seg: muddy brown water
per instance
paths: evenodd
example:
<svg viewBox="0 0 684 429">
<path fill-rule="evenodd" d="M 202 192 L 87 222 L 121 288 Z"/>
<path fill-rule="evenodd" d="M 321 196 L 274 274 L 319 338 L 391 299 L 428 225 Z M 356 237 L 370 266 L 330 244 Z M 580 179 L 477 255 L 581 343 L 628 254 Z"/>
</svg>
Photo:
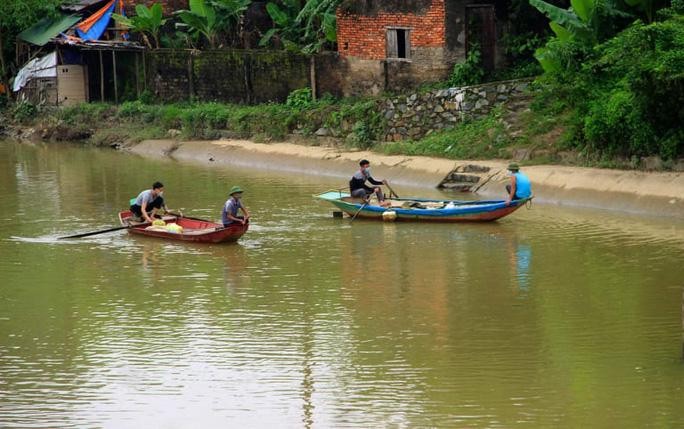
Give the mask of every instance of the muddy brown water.
<svg viewBox="0 0 684 429">
<path fill-rule="evenodd" d="M 332 207 L 310 198 L 316 192 L 345 185 L 346 179 L 229 168 L 208 168 L 72 146 L 4 144 L 0 148 L 0 427 L 212 428 L 221 427 L 683 427 L 684 423 L 683 304 L 684 284 L 684 225 L 681 221 L 536 205 L 495 223 L 458 225 L 397 224 L 332 218 Z M 191 245 L 126 235 L 125 231 L 62 242 L 58 236 L 113 226 L 117 210 L 155 179 L 164 181 L 169 206 L 199 217 L 216 217 L 231 185 L 246 187 L 244 201 L 254 215 L 251 231 L 236 245 Z M 401 187 L 397 192 L 448 197 L 436 190 Z"/>
</svg>

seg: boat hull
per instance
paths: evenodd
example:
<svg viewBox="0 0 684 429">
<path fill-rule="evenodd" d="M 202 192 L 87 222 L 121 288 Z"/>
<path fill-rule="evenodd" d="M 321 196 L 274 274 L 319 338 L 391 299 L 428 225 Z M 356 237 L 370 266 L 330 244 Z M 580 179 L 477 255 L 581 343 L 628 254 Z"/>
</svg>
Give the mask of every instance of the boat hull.
<svg viewBox="0 0 684 429">
<path fill-rule="evenodd" d="M 391 217 L 393 221 L 434 222 L 490 222 L 504 217 L 512 213 L 524 205 L 532 198 L 516 200 L 507 205 L 504 200 L 486 201 L 452 201 L 417 199 L 398 199 L 390 200 L 391 204 L 413 203 L 438 205 L 442 204 L 446 206 L 451 202 L 451 208 L 420 208 L 382 207 L 375 205 L 369 205 L 363 206 L 363 202 L 350 198 L 347 193 L 336 191 L 331 191 L 315 196 L 318 198 L 329 202 L 342 211 L 350 216 L 361 218 L 377 220 L 385 220 L 387 212 L 395 212 Z"/>
<path fill-rule="evenodd" d="M 175 223 L 183 228 L 183 233 L 175 233 L 161 230 L 151 229 L 147 229 L 148 224 L 142 225 L 135 225 L 130 222 L 132 214 L 130 211 L 123 211 L 119 213 L 120 223 L 125 226 L 132 225 L 127 231 L 131 234 L 166 239 L 180 241 L 200 243 L 228 243 L 237 241 L 248 229 L 250 223 L 231 225 L 227 227 L 217 223 L 202 219 L 172 216 L 174 217 L 164 218 L 168 223 Z"/>
</svg>

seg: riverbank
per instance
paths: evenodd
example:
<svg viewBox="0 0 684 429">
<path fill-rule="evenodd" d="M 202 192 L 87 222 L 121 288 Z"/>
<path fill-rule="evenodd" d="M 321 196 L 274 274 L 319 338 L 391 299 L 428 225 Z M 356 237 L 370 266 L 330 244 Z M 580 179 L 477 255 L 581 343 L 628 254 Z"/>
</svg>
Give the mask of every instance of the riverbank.
<svg viewBox="0 0 684 429">
<path fill-rule="evenodd" d="M 487 197 L 504 197 L 503 187 L 506 180 L 506 168 L 508 161 L 502 160 L 481 161 L 457 160 L 419 156 L 385 155 L 369 151 L 346 151 L 336 147 L 308 146 L 291 143 L 257 143 L 245 140 L 180 141 L 168 140 L 147 140 L 122 148 L 131 153 L 153 158 L 168 157 L 181 161 L 210 165 L 239 166 L 265 170 L 282 171 L 321 175 L 340 178 L 340 187 L 345 187 L 347 178 L 357 167 L 358 160 L 364 158 L 371 160 L 375 177 L 386 177 L 398 186 L 434 188 L 455 170 L 461 170 L 466 166 L 478 166 L 488 170 L 483 180 L 488 180 L 476 192 Z M 587 207 L 636 213 L 648 215 L 680 217 L 684 216 L 684 173 L 672 172 L 649 172 L 629 170 L 611 170 L 571 166 L 535 165 L 522 168 L 534 183 L 535 201 L 539 203 Z M 453 193 L 454 198 L 463 198 L 461 193 Z"/>
</svg>

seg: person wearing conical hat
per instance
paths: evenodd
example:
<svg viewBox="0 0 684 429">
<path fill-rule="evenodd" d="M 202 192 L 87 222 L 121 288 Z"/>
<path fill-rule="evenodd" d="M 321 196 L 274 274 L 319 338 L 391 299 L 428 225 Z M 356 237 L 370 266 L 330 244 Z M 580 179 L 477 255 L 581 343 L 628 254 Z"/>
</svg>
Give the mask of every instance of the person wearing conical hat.
<svg viewBox="0 0 684 429">
<path fill-rule="evenodd" d="M 507 170 L 510 171 L 511 183 L 506 185 L 506 189 L 508 194 L 508 197 L 505 202 L 506 206 L 510 205 L 512 200 L 531 198 L 532 194 L 531 183 L 528 177 L 523 173 L 518 170 L 520 170 L 519 165 L 515 163 L 510 163 Z"/>
<path fill-rule="evenodd" d="M 230 190 L 229 194 L 230 196 L 224 205 L 222 211 L 222 222 L 225 228 L 226 227 L 232 224 L 239 223 L 243 225 L 248 221 L 250 216 L 248 211 L 243 205 L 241 201 L 243 190 L 238 186 L 233 186 Z M 238 210 L 242 210 L 243 216 L 238 216 Z"/>
</svg>

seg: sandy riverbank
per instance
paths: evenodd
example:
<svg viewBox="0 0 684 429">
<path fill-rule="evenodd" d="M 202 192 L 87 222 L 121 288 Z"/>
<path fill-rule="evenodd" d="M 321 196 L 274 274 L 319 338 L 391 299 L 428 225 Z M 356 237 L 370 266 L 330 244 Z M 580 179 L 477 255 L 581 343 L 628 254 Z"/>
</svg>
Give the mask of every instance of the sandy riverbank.
<svg viewBox="0 0 684 429">
<path fill-rule="evenodd" d="M 499 172 L 477 193 L 490 197 L 504 197 L 502 188 L 507 161 L 463 161 L 411 156 L 388 156 L 366 151 L 346 152 L 334 148 L 282 143 L 261 144 L 242 140 L 197 141 L 181 142 L 170 140 L 148 140 L 127 148 L 132 153 L 152 157 L 168 156 L 177 160 L 211 164 L 236 165 L 264 170 L 297 172 L 338 177 L 346 179 L 357 167 L 358 160 L 365 158 L 371 160 L 375 177 L 388 177 L 392 184 L 423 187 L 436 187 L 457 165 L 472 164 L 490 167 L 492 172 Z M 647 172 L 546 165 L 524 167 L 525 172 L 533 182 L 536 202 L 598 208 L 662 216 L 684 217 L 684 173 Z"/>
</svg>

